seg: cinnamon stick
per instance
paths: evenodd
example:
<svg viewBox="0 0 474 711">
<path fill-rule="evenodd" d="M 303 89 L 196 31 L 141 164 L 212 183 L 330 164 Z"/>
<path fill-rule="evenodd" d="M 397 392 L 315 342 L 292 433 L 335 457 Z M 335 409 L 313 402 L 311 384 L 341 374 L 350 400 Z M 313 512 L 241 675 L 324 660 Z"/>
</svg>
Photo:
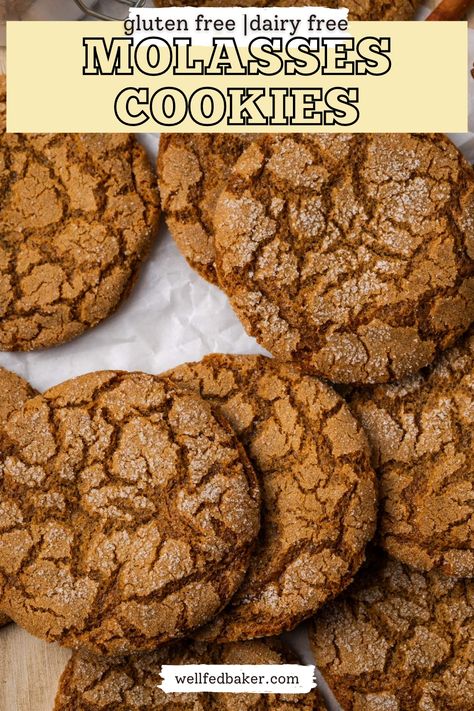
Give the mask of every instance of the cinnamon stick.
<svg viewBox="0 0 474 711">
<path fill-rule="evenodd" d="M 439 4 L 426 19 L 429 21 L 446 21 L 461 20 L 465 19 L 467 12 L 473 4 L 473 0 L 442 0 Z"/>
</svg>

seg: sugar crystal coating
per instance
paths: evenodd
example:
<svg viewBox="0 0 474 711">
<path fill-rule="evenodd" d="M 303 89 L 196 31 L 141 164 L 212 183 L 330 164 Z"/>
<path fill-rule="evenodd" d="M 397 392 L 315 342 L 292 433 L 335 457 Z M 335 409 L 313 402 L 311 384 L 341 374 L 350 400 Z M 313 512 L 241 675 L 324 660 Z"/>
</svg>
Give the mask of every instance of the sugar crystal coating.
<svg viewBox="0 0 474 711">
<path fill-rule="evenodd" d="M 472 641 L 474 637 L 474 585 L 472 579 L 458 580 L 434 572 L 420 573 L 378 552 L 370 567 L 362 569 L 351 587 L 339 598 L 326 606 L 314 620 L 310 633 L 316 663 L 345 711 L 464 711 L 474 708 L 474 667 L 472 663 Z"/>
<path fill-rule="evenodd" d="M 217 283 L 215 264 L 214 233 L 212 221 L 216 203 L 231 168 L 244 149 L 253 139 L 253 134 L 212 134 L 161 134 L 158 161 L 159 182 L 162 204 L 168 227 L 179 248 L 191 266 L 210 282 Z"/>
<path fill-rule="evenodd" d="M 176 385 L 198 393 L 222 413 L 230 422 L 245 448 L 260 480 L 262 489 L 262 525 L 257 545 L 244 581 L 229 605 L 211 624 L 197 633 L 200 638 L 230 641 L 273 635 L 291 629 L 315 612 L 328 599 L 338 594 L 351 580 L 364 558 L 365 545 L 374 533 L 376 516 L 376 494 L 374 473 L 370 464 L 368 445 L 362 430 L 342 399 L 334 390 L 316 378 L 303 374 L 297 367 L 260 356 L 209 355 L 200 362 L 179 366 L 166 374 Z"/>
<path fill-rule="evenodd" d="M 24 402 L 35 395 L 36 391 L 32 388 L 28 382 L 16 374 L 0 366 L 0 429 L 4 427 L 9 416 L 15 409 L 21 407 Z M 10 622 L 10 618 L 0 612 L 0 626 L 4 626 Z"/>
<path fill-rule="evenodd" d="M 107 371 L 85 375 L 60 385 L 29 401 L 10 417 L 0 440 L 0 608 L 34 635 L 72 647 L 84 647 L 101 654 L 114 654 L 150 649 L 182 636 L 211 619 L 236 591 L 247 568 L 251 547 L 259 528 L 259 490 L 253 471 L 226 421 L 215 417 L 210 406 L 195 394 L 181 393 L 160 378 L 143 374 Z"/>
<path fill-rule="evenodd" d="M 394 557 L 416 568 L 427 570 L 438 568 L 448 576 L 474 578 L 474 333 L 472 327 L 465 338 L 447 352 L 430 368 L 415 376 L 394 384 L 382 385 L 355 392 L 351 401 L 351 407 L 364 426 L 372 446 L 374 463 L 379 475 L 381 501 L 378 534 L 380 543 Z"/>
<path fill-rule="evenodd" d="M 446 137 L 438 134 L 303 134 L 288 136 L 266 136 L 251 144 L 236 162 L 215 210 L 216 264 L 220 283 L 248 332 L 277 357 L 298 360 L 306 369 L 336 382 L 365 384 L 397 380 L 431 363 L 438 352 L 450 346 L 474 321 L 474 170 Z"/>
<path fill-rule="evenodd" d="M 6 97 L 4 77 L 0 77 L 0 350 L 32 350 L 53 346 L 76 337 L 108 316 L 130 292 L 141 264 L 149 252 L 156 230 L 159 212 L 156 182 L 143 149 L 132 135 L 72 134 L 7 134 L 5 117 Z"/>
</svg>

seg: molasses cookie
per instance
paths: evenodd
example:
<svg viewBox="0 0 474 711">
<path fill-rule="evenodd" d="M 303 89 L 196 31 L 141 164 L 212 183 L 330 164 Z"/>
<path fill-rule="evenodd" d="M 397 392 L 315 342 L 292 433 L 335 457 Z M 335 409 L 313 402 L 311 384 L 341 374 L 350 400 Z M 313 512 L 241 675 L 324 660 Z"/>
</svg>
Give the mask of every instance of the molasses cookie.
<svg viewBox="0 0 474 711">
<path fill-rule="evenodd" d="M 108 371 L 88 374 L 62 384 L 33 399 L 11 415 L 0 440 L 2 479 L 0 483 L 0 608 L 31 633 L 50 641 L 103 654 L 116 654 L 151 649 L 185 635 L 211 619 L 223 607 L 241 583 L 259 527 L 259 492 L 255 475 L 229 425 L 209 404 L 190 392 L 180 393 L 167 381 L 149 375 Z"/>
<path fill-rule="evenodd" d="M 0 430 L 4 427 L 9 416 L 14 410 L 19 408 L 28 400 L 36 395 L 37 393 L 28 382 L 16 374 L 0 366 Z"/>
<path fill-rule="evenodd" d="M 289 711 L 322 709 L 316 691 L 301 695 L 208 693 L 186 693 L 166 695 L 158 686 L 162 683 L 161 668 L 163 664 L 179 665 L 200 664 L 236 665 L 259 664 L 296 664 L 300 662 L 290 650 L 277 641 L 267 640 L 221 645 L 208 645 L 201 643 L 184 642 L 144 655 L 106 659 L 74 652 L 61 678 L 54 711 L 178 711 L 263 711 Z"/>
<path fill-rule="evenodd" d="M 0 429 L 4 428 L 7 419 L 14 410 L 21 407 L 28 399 L 36 395 L 36 391 L 24 379 L 12 372 L 0 366 L 0 391 L 1 395 L 0 402 Z M 0 612 L 0 627 L 9 623 L 10 619 L 5 615 Z M 2 505 L 0 502 L 0 520 L 1 516 Z"/>
<path fill-rule="evenodd" d="M 243 444 L 260 480 L 262 491 L 262 524 L 258 543 L 242 586 L 224 611 L 204 629 L 197 632 L 201 640 L 233 641 L 268 636 L 292 629 L 346 587 L 363 561 L 365 546 L 374 533 L 376 514 L 376 497 L 374 475 L 370 465 L 367 442 L 362 430 L 344 402 L 330 387 L 313 377 L 302 374 L 297 367 L 260 356 L 211 355 L 198 363 L 185 364 L 165 374 L 175 385 L 198 393 L 229 421 Z"/>
<path fill-rule="evenodd" d="M 432 362 L 438 351 L 448 348 L 470 325 L 474 318 L 474 171 L 453 144 L 440 134 L 338 134 L 328 135 L 267 136 L 249 146 L 235 164 L 215 211 L 216 264 L 220 282 L 248 332 L 272 353 L 285 359 L 297 359 L 308 370 L 340 383 L 371 383 L 392 381 L 413 373 Z"/>
<path fill-rule="evenodd" d="M 349 20 L 355 21 L 398 20 L 407 20 L 412 19 L 416 8 L 420 3 L 416 0 L 398 0 L 388 3 L 381 0 L 344 0 L 344 2 L 335 0 L 325 0 L 324 7 L 335 8 L 343 7 L 349 9 Z M 308 0 L 189 0 L 154 0 L 156 6 L 160 7 L 179 6 L 242 7 L 252 6 L 263 7 L 280 7 L 303 6 L 311 4 Z"/>
<path fill-rule="evenodd" d="M 255 136 L 251 134 L 220 134 L 161 134 L 158 161 L 158 172 L 162 205 L 168 227 L 180 250 L 190 264 L 199 274 L 212 283 L 216 283 L 214 239 L 212 221 L 216 202 L 224 186 L 230 169 L 245 148 Z"/>
<path fill-rule="evenodd" d="M 446 352 L 436 364 L 418 375 L 399 383 L 377 387 L 354 393 L 351 406 L 366 429 L 373 451 L 374 465 L 379 472 L 381 501 L 381 512 L 378 531 L 380 542 L 392 556 L 416 568 L 427 570 L 438 568 L 447 575 L 458 577 L 474 577 L 474 328 L 456 347 Z"/>
<path fill-rule="evenodd" d="M 434 572 L 420 573 L 380 553 L 371 566 L 361 571 L 353 585 L 337 600 L 327 605 L 313 621 L 310 636 L 317 665 L 345 711 L 466 711 L 474 708 L 474 667 L 472 663 L 472 641 L 474 637 L 474 584 L 472 580 L 456 580 Z"/>
<path fill-rule="evenodd" d="M 157 227 L 158 201 L 155 180 L 144 151 L 132 135 L 52 134 L 5 134 L 5 115 L 0 110 L 0 350 L 23 351 L 53 346 L 71 339 L 97 324 L 113 312 L 130 291 L 137 276 L 139 267 L 148 253 Z M 0 107 L 5 108 L 5 77 L 0 79 Z"/>
</svg>

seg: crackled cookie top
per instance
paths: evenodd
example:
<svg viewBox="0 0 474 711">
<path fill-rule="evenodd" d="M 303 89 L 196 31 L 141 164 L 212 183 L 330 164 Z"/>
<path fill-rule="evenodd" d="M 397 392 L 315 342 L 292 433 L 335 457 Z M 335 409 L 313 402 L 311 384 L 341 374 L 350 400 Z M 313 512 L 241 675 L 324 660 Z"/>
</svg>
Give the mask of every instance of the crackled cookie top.
<svg viewBox="0 0 474 711">
<path fill-rule="evenodd" d="M 218 645 L 185 642 L 144 655 L 107 659 L 75 652 L 62 675 L 55 705 L 54 711 L 159 711 L 282 711 L 322 709 L 315 691 L 305 695 L 185 693 L 167 695 L 157 687 L 162 683 L 161 668 L 163 664 L 181 665 L 188 664 L 217 664 L 222 665 L 271 664 L 300 663 L 294 654 L 280 643 L 271 640 Z"/>
<path fill-rule="evenodd" d="M 474 672 L 472 648 L 474 636 L 474 584 L 472 580 L 455 580 L 435 572 L 421 573 L 392 559 L 386 559 L 381 555 L 370 568 L 361 570 L 354 584 L 337 600 L 327 605 L 315 619 L 309 634 L 317 665 L 345 711 L 466 711 L 474 708 Z"/>
<path fill-rule="evenodd" d="M 197 391 L 227 418 L 243 443 L 261 481 L 263 505 L 262 525 L 258 543 L 242 586 L 222 614 L 203 630 L 198 632 L 201 638 L 228 641 L 273 635 L 293 628 L 346 586 L 363 560 L 365 544 L 373 536 L 376 514 L 376 497 L 373 472 L 370 465 L 366 438 L 344 402 L 332 389 L 312 376 L 305 376 L 296 367 L 259 356 L 210 355 L 198 363 L 185 364 L 166 374 L 176 385 Z"/>
<path fill-rule="evenodd" d="M 214 239 L 212 221 L 216 202 L 223 188 L 230 169 L 242 152 L 255 136 L 251 134 L 161 134 L 158 161 L 158 169 L 161 199 L 168 227 L 180 250 L 191 266 L 212 283 L 216 283 Z"/>
<path fill-rule="evenodd" d="M 474 578 L 474 329 L 455 347 L 446 352 L 435 366 L 399 384 L 381 385 L 354 394 L 351 405 L 364 426 L 372 445 L 375 466 L 380 473 L 381 513 L 379 524 L 380 541 L 391 555 L 416 568 L 427 570 L 438 566 L 447 575 Z"/>
<path fill-rule="evenodd" d="M 337 382 L 370 383 L 391 381 L 413 373 L 433 361 L 438 350 L 447 348 L 474 320 L 474 172 L 453 144 L 440 134 L 307 135 L 267 136 L 251 144 L 237 161 L 215 211 L 216 264 L 221 284 L 249 333 L 273 353 L 285 359 L 299 359 L 304 366 Z"/>
<path fill-rule="evenodd" d="M 130 291 L 140 265 L 150 248 L 158 218 L 157 195 L 155 180 L 143 149 L 131 135 L 29 134 L 5 134 L 5 79 L 0 78 L 0 145 L 0 350 L 32 350 L 55 345 L 74 338 L 109 315 Z"/>
<path fill-rule="evenodd" d="M 16 374 L 0 366 L 0 428 L 3 428 L 7 419 L 14 410 L 19 408 L 29 399 L 36 395 L 36 391 L 32 388 L 28 382 Z"/>
<path fill-rule="evenodd" d="M 36 391 L 32 388 L 28 382 L 16 374 L 0 366 L 0 430 L 4 427 L 7 419 L 14 410 L 21 407 L 27 400 L 35 395 Z M 0 627 L 11 621 L 8 617 L 0 612 Z"/>
<path fill-rule="evenodd" d="M 251 547 L 259 528 L 259 495 L 255 475 L 229 425 L 195 394 L 179 392 L 159 378 L 143 374 L 112 372 L 91 373 L 60 385 L 35 398 L 10 417 L 1 444 L 0 515 L 0 608 L 30 632 L 44 639 L 105 654 L 150 649 L 181 636 L 212 618 L 235 592 L 247 568 Z"/>
<path fill-rule="evenodd" d="M 343 7 L 349 9 L 349 20 L 355 21 L 394 20 L 408 20 L 412 18 L 416 8 L 419 4 L 418 0 L 396 0 L 389 2 L 381 0 L 337 0 L 325 0 L 324 7 L 335 8 Z M 211 6 L 218 7 L 235 6 L 280 7 L 303 6 L 311 4 L 308 0 L 154 0 L 155 5 L 159 7 L 172 6 Z"/>
</svg>

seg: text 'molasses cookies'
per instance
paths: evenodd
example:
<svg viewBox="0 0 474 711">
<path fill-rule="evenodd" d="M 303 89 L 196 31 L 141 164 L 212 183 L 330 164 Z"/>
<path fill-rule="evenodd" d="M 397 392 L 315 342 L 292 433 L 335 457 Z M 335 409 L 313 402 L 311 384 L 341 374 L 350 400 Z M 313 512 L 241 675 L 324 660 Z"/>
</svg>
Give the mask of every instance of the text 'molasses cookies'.
<svg viewBox="0 0 474 711">
<path fill-rule="evenodd" d="M 35 635 L 75 649 L 60 682 L 54 711 L 218 711 L 319 711 L 323 706 L 316 692 L 303 696 L 190 694 L 166 697 L 158 687 L 163 663 L 264 664 L 300 661 L 278 642 L 261 638 L 291 630 L 312 615 L 310 637 L 316 660 L 345 711 L 465 711 L 474 707 L 471 644 L 473 633 L 473 544 L 472 478 L 474 267 L 474 171 L 450 141 L 440 134 L 316 135 L 162 135 L 158 162 L 161 196 L 170 231 L 190 265 L 209 281 L 223 288 L 245 328 L 276 357 L 215 355 L 176 367 L 160 376 L 115 371 L 91 373 L 37 395 L 25 382 L 0 368 L 0 625 L 12 618 Z M 154 177 L 138 144 L 129 136 L 10 136 L 0 135 L 0 349 L 30 350 L 64 343 L 110 315 L 129 292 L 156 232 L 159 203 Z M 416 2 L 349 1 L 350 19 L 409 19 Z M 351 407 L 321 378 L 346 385 Z M 373 537 L 386 551 L 372 548 L 365 566 L 366 546 Z M 4 129 L 5 97 L 1 97 L 0 116 Z M 225 8 L 228 0 L 211 0 L 208 4 Z"/>
</svg>

